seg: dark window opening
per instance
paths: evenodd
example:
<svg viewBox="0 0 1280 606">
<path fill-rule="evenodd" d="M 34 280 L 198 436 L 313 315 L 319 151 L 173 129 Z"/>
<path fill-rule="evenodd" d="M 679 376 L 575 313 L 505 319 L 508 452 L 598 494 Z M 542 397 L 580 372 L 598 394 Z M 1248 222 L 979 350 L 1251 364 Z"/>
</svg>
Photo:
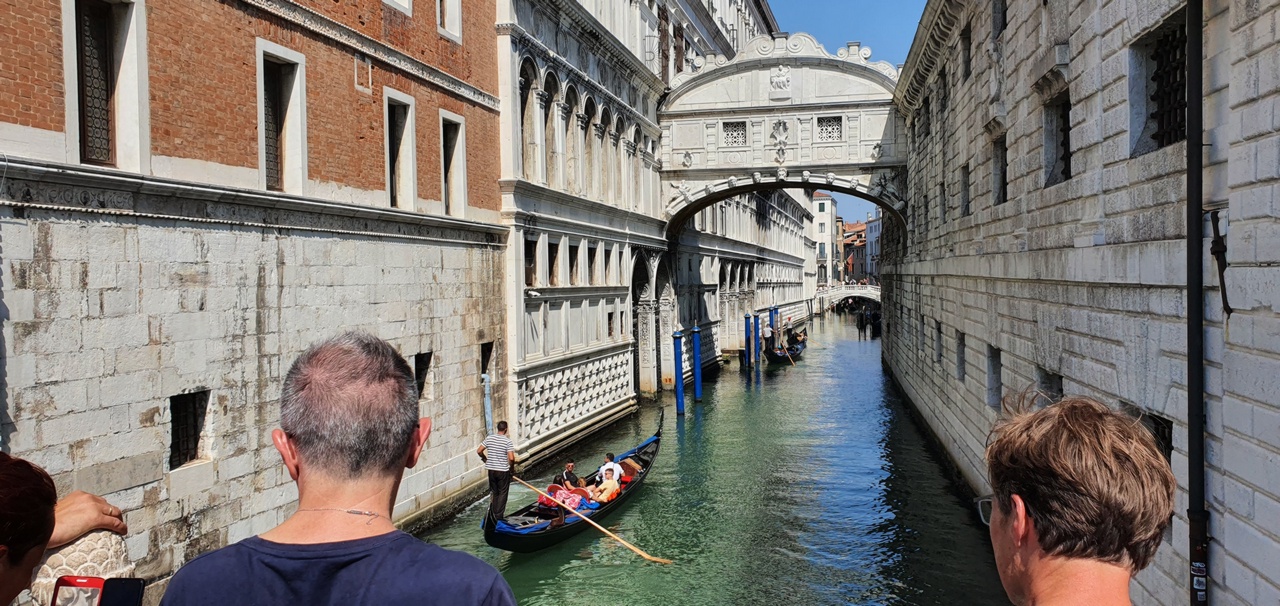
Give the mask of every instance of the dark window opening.
<svg viewBox="0 0 1280 606">
<path fill-rule="evenodd" d="M 400 200 L 401 194 L 400 182 L 402 175 L 402 156 L 401 151 L 408 119 L 408 105 L 388 100 L 387 105 L 387 142 L 388 146 L 387 155 L 389 174 L 388 189 L 391 207 L 400 207 L 405 201 Z M 413 201 L 407 201 L 411 205 Z"/>
<path fill-rule="evenodd" d="M 200 443 L 205 421 L 210 390 L 201 390 L 194 392 L 170 396 L 171 434 L 169 469 L 173 470 L 200 458 Z"/>
<path fill-rule="evenodd" d="M 462 192 L 456 192 L 461 176 L 456 174 L 457 168 L 458 143 L 461 131 L 461 124 L 445 121 L 442 124 L 442 193 L 446 215 L 454 210 L 455 197 L 462 198 Z"/>
<path fill-rule="evenodd" d="M 608 312 L 607 315 L 608 335 L 611 339 L 615 337 L 617 333 L 616 312 Z"/>
<path fill-rule="evenodd" d="M 942 322 L 935 320 L 935 337 L 934 341 L 935 351 L 935 364 L 941 364 L 943 359 L 943 339 Z"/>
<path fill-rule="evenodd" d="M 480 345 L 480 366 L 481 374 L 489 374 L 493 359 L 494 342 L 485 342 Z"/>
<path fill-rule="evenodd" d="M 1006 138 L 1002 136 L 993 141 L 992 147 L 992 184 L 994 205 L 999 205 L 1007 202 L 1008 188 L 1008 160 Z"/>
<path fill-rule="evenodd" d="M 1164 147 L 1185 139 L 1187 99 L 1186 48 L 1187 40 L 1185 24 L 1167 29 L 1158 35 L 1152 46 L 1150 59 L 1154 67 L 1150 77 L 1152 85 L 1150 118 L 1155 122 L 1155 130 L 1152 136 L 1158 147 Z"/>
<path fill-rule="evenodd" d="M 433 352 L 416 353 L 413 358 L 415 383 L 420 399 L 424 396 L 426 383 L 432 360 Z"/>
<path fill-rule="evenodd" d="M 613 255 L 612 250 L 606 248 L 604 252 L 604 262 L 603 279 L 605 284 L 612 283 L 614 271 L 613 266 Z"/>
<path fill-rule="evenodd" d="M 537 240 L 526 239 L 524 248 L 525 286 L 532 287 L 537 285 Z"/>
<path fill-rule="evenodd" d="M 945 223 L 948 218 L 948 200 L 946 196 L 945 184 L 940 182 L 938 185 L 938 198 L 940 202 L 940 223 Z"/>
<path fill-rule="evenodd" d="M 961 168 L 960 175 L 961 216 L 968 216 L 971 214 L 970 195 L 970 169 L 967 163 Z"/>
<path fill-rule="evenodd" d="M 956 339 L 956 367 L 955 371 L 957 380 L 963 382 L 966 377 L 966 363 L 965 359 L 966 349 L 966 335 L 962 332 L 957 332 Z"/>
<path fill-rule="evenodd" d="M 1005 30 L 1007 26 L 1007 4 L 1006 0 L 993 0 L 992 7 L 993 31 L 993 40 L 998 39 Z"/>
<path fill-rule="evenodd" d="M 263 65 L 263 123 L 264 133 L 266 189 L 276 191 L 283 191 L 283 139 L 286 110 L 285 84 L 291 70 L 286 65 L 264 58 Z"/>
<path fill-rule="evenodd" d="M 1044 110 L 1044 125 L 1045 185 L 1050 186 L 1064 182 L 1072 177 L 1071 124 L 1071 104 L 1069 94 L 1064 92 L 1047 103 Z"/>
<path fill-rule="evenodd" d="M 570 281 L 570 285 L 579 285 L 581 281 L 579 275 L 579 256 L 580 246 L 573 244 L 568 246 L 569 275 Z"/>
<path fill-rule="evenodd" d="M 1037 407 L 1043 407 L 1063 399 L 1063 377 L 1059 374 L 1051 372 L 1037 365 L 1036 370 Z"/>
<path fill-rule="evenodd" d="M 971 76 L 972 70 L 972 39 L 971 28 L 966 25 L 960 35 L 961 74 L 963 79 L 967 80 Z"/>
<path fill-rule="evenodd" d="M 1001 410 L 1003 389 L 1002 380 L 1002 367 L 1001 350 L 989 344 L 987 344 L 987 405 L 997 411 Z"/>
<path fill-rule="evenodd" d="M 587 268 L 588 276 L 587 283 L 592 285 L 601 283 L 602 281 L 597 272 L 597 247 L 594 245 L 590 245 L 587 250 L 587 259 L 588 263 Z"/>
<path fill-rule="evenodd" d="M 549 286 L 560 286 L 559 268 L 559 255 L 560 245 L 556 242 L 549 242 L 548 247 L 548 262 Z"/>
<path fill-rule="evenodd" d="M 88 164 L 115 165 L 114 150 L 114 90 L 116 77 L 114 41 L 115 19 L 112 5 L 101 0 L 78 0 L 76 5 L 80 127 L 80 151 L 81 161 Z"/>
</svg>

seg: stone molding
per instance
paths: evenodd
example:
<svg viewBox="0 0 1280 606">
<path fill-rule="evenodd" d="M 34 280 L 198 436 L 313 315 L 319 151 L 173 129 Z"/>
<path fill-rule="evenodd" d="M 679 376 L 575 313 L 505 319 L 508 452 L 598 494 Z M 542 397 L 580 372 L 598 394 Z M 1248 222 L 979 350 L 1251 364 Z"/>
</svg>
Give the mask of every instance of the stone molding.
<svg viewBox="0 0 1280 606">
<path fill-rule="evenodd" d="M 797 33 L 786 37 L 758 36 L 750 41 L 733 58 L 723 55 L 712 55 L 695 59 L 691 70 L 677 75 L 671 82 L 671 89 L 676 90 L 685 85 L 704 78 L 719 70 L 729 70 L 745 64 L 754 64 L 763 61 L 782 62 L 786 67 L 808 60 L 838 61 L 844 64 L 866 68 L 882 76 L 891 89 L 898 81 L 899 71 L 887 61 L 870 62 L 871 48 L 852 43 L 838 50 L 835 55 L 831 54 L 809 34 Z M 780 86 L 785 81 L 788 86 L 776 88 L 781 92 L 789 87 L 789 78 L 780 75 L 777 82 Z"/>
<path fill-rule="evenodd" d="M 0 171 L 6 174 L 0 185 L 0 205 L 60 212 L 72 212 L 276 230 L 289 229 L 338 234 L 396 238 L 468 245 L 501 246 L 508 229 L 503 226 L 387 208 L 361 206 L 275 192 L 247 190 L 147 176 L 91 166 L 63 165 L 15 158 L 0 161 Z M 157 203 L 157 199 L 183 201 Z M 255 208 L 255 212 L 245 212 L 242 207 Z"/>
<path fill-rule="evenodd" d="M 1070 48 L 1068 44 L 1059 44 L 1052 47 L 1038 60 L 1033 64 L 1031 74 L 1041 74 L 1032 85 L 1032 90 L 1042 97 L 1046 101 L 1067 89 L 1069 81 Z"/>
<path fill-rule="evenodd" d="M 928 82 L 940 65 L 944 64 L 950 56 L 950 41 L 961 25 L 963 14 L 969 3 L 952 0 L 930 0 L 927 4 L 912 46 L 913 50 L 903 68 L 894 97 L 895 101 L 900 108 L 908 113 L 918 109 L 928 91 Z"/>
<path fill-rule="evenodd" d="M 360 33 L 349 27 L 295 3 L 284 0 L 239 0 L 244 4 L 255 7 L 300 27 L 400 70 L 434 86 L 495 111 L 500 109 L 499 98 L 411 56 L 383 42 Z"/>
</svg>

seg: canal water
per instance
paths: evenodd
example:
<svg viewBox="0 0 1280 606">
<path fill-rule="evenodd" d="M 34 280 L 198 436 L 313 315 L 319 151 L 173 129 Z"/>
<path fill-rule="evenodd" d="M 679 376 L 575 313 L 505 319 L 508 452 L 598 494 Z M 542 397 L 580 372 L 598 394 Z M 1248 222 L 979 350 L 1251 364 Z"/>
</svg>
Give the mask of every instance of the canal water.
<svg viewBox="0 0 1280 606">
<path fill-rule="evenodd" d="M 673 399 L 643 404 L 640 411 L 567 452 L 585 473 L 608 452 L 623 452 L 654 433 L 660 408 L 667 409 L 662 448 L 655 469 L 623 509 L 605 519 L 605 526 L 652 555 L 675 560 L 673 565 L 648 563 L 593 529 L 536 554 L 511 554 L 486 546 L 479 525 L 488 499 L 424 534 L 422 539 L 479 556 L 501 570 L 521 605 L 775 605 L 842 604 L 897 605 L 1007 604 L 997 575 L 987 534 L 969 500 L 882 371 L 879 341 L 860 340 L 852 319 L 830 316 L 810 324 L 811 345 L 798 365 L 765 369 L 759 378 L 739 372 L 736 363 L 706 384 L 703 402 L 693 403 L 691 389 L 685 418 L 676 418 Z M 513 484 L 509 506 L 512 510 L 533 498 L 530 490 Z M 526 479 L 545 486 L 556 468 Z"/>
</svg>

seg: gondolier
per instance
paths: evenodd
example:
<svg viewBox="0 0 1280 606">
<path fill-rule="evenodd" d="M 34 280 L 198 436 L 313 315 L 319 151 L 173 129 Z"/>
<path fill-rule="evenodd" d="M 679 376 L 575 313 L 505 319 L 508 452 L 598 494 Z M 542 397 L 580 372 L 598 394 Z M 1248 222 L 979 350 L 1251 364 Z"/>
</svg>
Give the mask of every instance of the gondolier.
<svg viewBox="0 0 1280 606">
<path fill-rule="evenodd" d="M 512 475 L 512 467 L 515 461 L 515 452 L 514 445 L 507 435 L 508 423 L 500 420 L 497 424 L 497 433 L 488 436 L 478 448 L 477 453 L 483 460 L 488 474 L 491 502 L 488 516 L 493 519 L 500 519 L 504 517 L 509 487 Z"/>
</svg>

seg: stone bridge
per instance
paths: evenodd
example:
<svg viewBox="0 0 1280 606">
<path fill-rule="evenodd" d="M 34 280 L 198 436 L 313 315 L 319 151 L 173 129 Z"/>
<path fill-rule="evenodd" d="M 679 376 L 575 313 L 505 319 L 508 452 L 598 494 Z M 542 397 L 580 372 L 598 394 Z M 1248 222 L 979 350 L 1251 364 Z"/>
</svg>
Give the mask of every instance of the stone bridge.
<svg viewBox="0 0 1280 606">
<path fill-rule="evenodd" d="M 891 218 L 901 221 L 904 202 L 899 192 L 905 191 L 906 130 L 892 100 L 899 73 L 889 62 L 870 62 L 871 50 L 853 42 L 831 55 L 807 33 L 754 38 L 731 60 L 716 55 L 697 62 L 692 71 L 677 76 L 659 109 L 662 138 L 663 213 L 669 235 L 679 230 L 690 216 L 716 202 L 752 191 L 794 188 L 840 192 L 866 199 L 885 209 Z"/>
<path fill-rule="evenodd" d="M 846 299 L 858 297 L 874 301 L 878 303 L 881 301 L 881 290 L 880 286 L 860 285 L 842 285 L 819 291 L 815 299 L 815 310 L 823 310 Z"/>
</svg>

